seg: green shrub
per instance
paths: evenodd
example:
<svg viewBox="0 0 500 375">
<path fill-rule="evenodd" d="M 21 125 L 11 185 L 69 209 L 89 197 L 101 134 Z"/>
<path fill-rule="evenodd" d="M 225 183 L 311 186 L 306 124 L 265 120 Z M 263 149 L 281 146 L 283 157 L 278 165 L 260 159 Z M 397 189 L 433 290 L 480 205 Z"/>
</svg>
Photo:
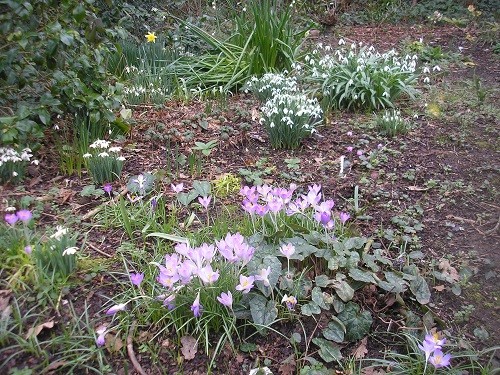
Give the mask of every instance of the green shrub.
<svg viewBox="0 0 500 375">
<path fill-rule="evenodd" d="M 0 142 L 4 144 L 26 145 L 43 137 L 43 127 L 51 125 L 56 114 L 67 112 L 88 112 L 92 121 L 97 122 L 102 119 L 108 122 L 119 121 L 113 111 L 119 108 L 122 85 L 113 82 L 103 66 L 107 55 L 113 48 L 112 40 L 120 30 L 106 29 L 96 14 L 91 2 L 70 0 L 62 2 L 50 0 L 37 0 L 28 2 L 20 0 L 6 2 L 2 2 L 0 16 L 0 43 L 4 48 L 0 58 Z"/>
</svg>

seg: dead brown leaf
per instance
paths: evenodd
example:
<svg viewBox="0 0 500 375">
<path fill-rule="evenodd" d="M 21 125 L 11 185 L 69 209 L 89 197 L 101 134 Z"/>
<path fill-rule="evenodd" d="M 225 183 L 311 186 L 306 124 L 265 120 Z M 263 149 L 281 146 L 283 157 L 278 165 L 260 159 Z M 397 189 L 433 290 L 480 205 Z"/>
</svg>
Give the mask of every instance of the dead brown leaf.
<svg viewBox="0 0 500 375">
<path fill-rule="evenodd" d="M 296 373 L 296 363 L 294 355 L 292 354 L 283 361 L 278 370 L 278 372 L 282 375 L 292 375 Z"/>
<path fill-rule="evenodd" d="M 445 286 L 443 285 L 439 285 L 435 286 L 432 288 L 439 292 L 443 292 L 441 291 L 445 290 Z"/>
<path fill-rule="evenodd" d="M 442 259 L 439 264 L 438 266 L 444 275 L 449 277 L 450 278 L 454 281 L 459 281 L 460 277 L 458 272 L 455 268 L 451 266 L 450 262 L 446 259 Z"/>
<path fill-rule="evenodd" d="M 372 367 L 368 367 L 370 368 L 366 368 L 362 369 L 362 375 L 384 375 L 387 373 L 382 369 L 376 369 Z"/>
<path fill-rule="evenodd" d="M 54 370 L 55 370 L 67 364 L 67 361 L 55 361 L 57 362 L 53 362 L 42 371 L 43 374 L 54 374 Z"/>
<path fill-rule="evenodd" d="M 54 324 L 54 322 L 55 321 L 51 320 L 44 323 L 38 325 L 29 329 L 26 335 L 26 339 L 28 339 L 33 336 L 38 336 L 43 329 L 46 328 L 48 329 L 53 328 Z"/>
<path fill-rule="evenodd" d="M 367 345 L 367 339 L 366 337 L 362 339 L 359 344 L 358 347 L 354 348 L 351 354 L 357 359 L 361 359 L 365 357 L 368 352 L 366 345 Z"/>
<path fill-rule="evenodd" d="M 197 346 L 198 344 L 196 339 L 192 336 L 182 336 L 181 339 L 182 348 L 181 349 L 182 355 L 184 356 L 185 360 L 190 360 L 194 359 L 197 352 Z"/>
<path fill-rule="evenodd" d="M 63 204 L 70 200 L 72 198 L 73 198 L 76 193 L 76 192 L 72 190 L 66 189 L 61 188 L 59 192 L 59 197 L 61 200 L 61 204 Z"/>
<path fill-rule="evenodd" d="M 106 337 L 106 341 L 105 345 L 107 349 L 110 353 L 114 353 L 118 352 L 122 349 L 124 345 L 122 340 L 119 336 L 114 334 L 108 333 Z"/>
<path fill-rule="evenodd" d="M 9 305 L 11 290 L 0 290 L 0 312 L 3 312 Z"/>
</svg>

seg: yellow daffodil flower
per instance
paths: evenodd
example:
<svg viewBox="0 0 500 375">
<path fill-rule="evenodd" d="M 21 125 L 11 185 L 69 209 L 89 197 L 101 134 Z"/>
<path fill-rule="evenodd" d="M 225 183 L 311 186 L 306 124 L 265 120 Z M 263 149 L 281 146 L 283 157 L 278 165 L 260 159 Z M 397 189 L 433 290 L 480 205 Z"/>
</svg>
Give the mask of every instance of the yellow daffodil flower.
<svg viewBox="0 0 500 375">
<path fill-rule="evenodd" d="M 145 36 L 147 40 L 147 42 L 154 43 L 155 43 L 155 42 L 157 38 L 157 37 L 154 32 L 147 32 L 149 33 L 145 35 Z"/>
</svg>

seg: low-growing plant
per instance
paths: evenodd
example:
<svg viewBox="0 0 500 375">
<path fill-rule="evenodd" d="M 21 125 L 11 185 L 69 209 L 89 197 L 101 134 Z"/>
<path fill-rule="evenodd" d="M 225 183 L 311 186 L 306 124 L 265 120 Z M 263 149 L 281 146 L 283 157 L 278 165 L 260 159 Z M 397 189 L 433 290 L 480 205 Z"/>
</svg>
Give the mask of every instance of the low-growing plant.
<svg viewBox="0 0 500 375">
<path fill-rule="evenodd" d="M 354 43 L 347 49 L 341 46 L 346 43 L 342 38 L 339 42 L 340 47 L 335 53 L 329 54 L 330 48 L 320 46 L 312 54 L 305 57 L 304 67 L 301 71 L 302 79 L 311 86 L 311 93 L 321 95 L 324 108 L 371 109 L 394 107 L 395 101 L 402 96 L 414 98 L 416 94 L 415 84 L 418 77 L 416 70 L 416 57 L 400 57 L 394 49 L 381 54 L 373 48 L 364 46 L 360 48 Z M 323 56 L 319 53 L 322 48 L 328 53 Z"/>
<path fill-rule="evenodd" d="M 109 141 L 98 139 L 91 144 L 87 153 L 83 155 L 86 160 L 89 171 L 95 184 L 102 185 L 107 182 L 111 182 L 120 178 L 121 173 L 125 159 L 124 157 L 120 155 L 121 147 L 113 146 L 112 147 Z"/>
<path fill-rule="evenodd" d="M 260 121 L 264 126 L 269 136 L 271 146 L 277 149 L 293 149 L 298 147 L 303 139 L 313 134 L 316 130 L 316 126 L 322 122 L 322 111 L 319 104 L 316 99 L 309 99 L 305 94 L 297 94 L 281 93 L 275 92 L 275 95 L 270 99 L 261 107 L 262 115 Z"/>
<path fill-rule="evenodd" d="M 395 109 L 386 110 L 383 114 L 378 114 L 375 120 L 376 125 L 381 132 L 389 137 L 393 137 L 399 134 L 403 134 L 409 131 L 410 127 L 409 121 L 402 116 L 400 110 Z"/>
<path fill-rule="evenodd" d="M 298 86 L 296 77 L 288 77 L 282 73 L 267 73 L 258 79 L 255 75 L 247 82 L 243 88 L 244 92 L 250 92 L 258 98 L 261 102 L 265 102 L 276 94 L 283 93 L 287 93 L 292 94 L 298 92 Z"/>
<path fill-rule="evenodd" d="M 241 179 L 231 173 L 226 173 L 216 179 L 213 183 L 214 192 L 215 196 L 220 197 L 226 197 L 239 191 L 241 186 Z"/>
<path fill-rule="evenodd" d="M 31 160 L 33 156 L 30 148 L 25 148 L 19 152 L 12 148 L 9 147 L 5 148 L 0 146 L 0 183 L 4 184 L 8 182 L 16 183 L 20 181 L 24 178 L 27 166 L 31 162 L 33 164 L 38 165 L 38 160 Z"/>
<path fill-rule="evenodd" d="M 81 247 L 76 247 L 78 234 L 69 235 L 69 229 L 62 226 L 57 226 L 56 231 L 51 235 L 47 239 L 34 246 L 31 254 L 35 262 L 36 267 L 40 274 L 49 279 L 58 279 L 63 281 L 69 277 L 76 268 L 76 254 Z"/>
</svg>

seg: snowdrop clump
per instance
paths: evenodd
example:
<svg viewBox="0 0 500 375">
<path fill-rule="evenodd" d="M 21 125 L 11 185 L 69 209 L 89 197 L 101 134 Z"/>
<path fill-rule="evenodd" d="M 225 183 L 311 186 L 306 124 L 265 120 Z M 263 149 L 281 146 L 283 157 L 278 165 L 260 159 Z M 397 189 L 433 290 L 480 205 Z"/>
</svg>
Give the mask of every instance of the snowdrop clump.
<svg viewBox="0 0 500 375">
<path fill-rule="evenodd" d="M 275 148 L 285 148 L 292 149 L 298 147 L 302 139 L 312 134 L 316 131 L 315 127 L 321 122 L 322 116 L 322 111 L 317 99 L 310 99 L 304 94 L 285 93 L 275 92 L 274 96 L 270 99 L 261 107 L 262 115 L 260 121 L 265 127 L 270 139 L 271 145 Z"/>
<path fill-rule="evenodd" d="M 38 165 L 40 161 L 36 160 L 31 160 L 33 156 L 31 148 L 25 148 L 19 152 L 12 148 L 6 147 L 8 148 L 0 147 L 0 182 L 4 183 L 8 181 L 12 181 L 15 182 L 20 180 L 23 178 L 26 166 L 31 161 L 31 164 Z"/>
<path fill-rule="evenodd" d="M 88 169 L 95 183 L 101 185 L 107 182 L 111 182 L 119 178 L 125 161 L 125 157 L 121 156 L 121 147 L 113 146 L 112 147 L 109 141 L 98 139 L 89 146 L 89 152 L 83 155 L 83 156 L 87 162 Z"/>
<path fill-rule="evenodd" d="M 296 93 L 298 90 L 298 86 L 296 77 L 287 77 L 286 72 L 277 74 L 271 73 L 264 74 L 261 78 L 253 77 L 245 84 L 244 91 L 247 92 L 252 92 L 259 100 L 263 102 L 279 93 Z"/>
</svg>

